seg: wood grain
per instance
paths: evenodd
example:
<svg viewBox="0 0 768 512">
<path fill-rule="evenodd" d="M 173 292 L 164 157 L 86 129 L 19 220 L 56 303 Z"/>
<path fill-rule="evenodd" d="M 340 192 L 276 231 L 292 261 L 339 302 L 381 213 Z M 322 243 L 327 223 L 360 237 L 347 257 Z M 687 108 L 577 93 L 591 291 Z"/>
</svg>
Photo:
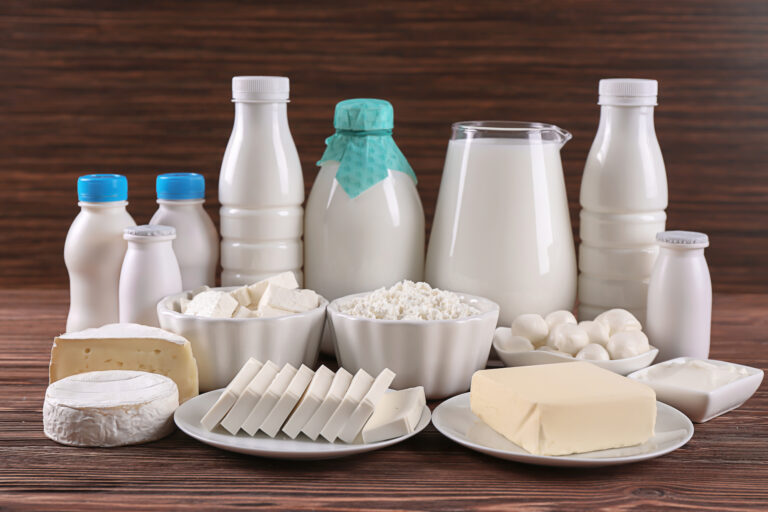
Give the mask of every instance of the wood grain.
<svg viewBox="0 0 768 512">
<path fill-rule="evenodd" d="M 61 287 L 68 283 L 61 252 L 68 225 L 76 214 L 75 180 L 79 174 L 103 171 L 125 172 L 130 182 L 130 210 L 138 222 L 146 222 L 154 210 L 154 176 L 160 172 L 190 170 L 202 172 L 208 180 L 208 211 L 217 220 L 216 183 L 220 162 L 231 128 L 230 77 L 237 74 L 287 75 L 291 78 L 290 124 L 301 156 L 307 188 L 312 184 L 324 139 L 331 131 L 333 105 L 341 99 L 364 96 L 388 98 L 396 109 L 396 139 L 418 174 L 428 223 L 432 218 L 451 121 L 471 119 L 508 119 L 553 122 L 571 131 L 575 137 L 562 151 L 575 231 L 578 226 L 578 191 L 582 167 L 597 125 L 597 80 L 609 76 L 652 77 L 660 80 L 660 103 L 655 123 L 669 173 L 670 202 L 668 227 L 707 231 L 713 240 L 708 255 L 716 291 L 768 292 L 768 172 L 768 3 L 759 0 L 619 1 L 522 0 L 337 2 L 141 1 L 43 1 L 5 0 L 0 8 L 0 286 Z"/>
<path fill-rule="evenodd" d="M 544 468 L 502 461 L 464 449 L 443 437 L 432 426 L 407 442 L 369 454 L 331 461 L 305 462 L 274 461 L 224 452 L 197 442 L 180 432 L 152 444 L 112 449 L 89 449 L 60 446 L 43 435 L 41 414 L 52 337 L 64 328 L 68 294 L 62 290 L 0 291 L 0 510 L 169 510 L 197 508 L 227 510 L 250 508 L 295 510 L 302 509 L 452 510 L 470 508 L 485 510 L 641 510 L 684 509 L 707 510 L 766 509 L 768 505 L 768 450 L 764 444 L 768 436 L 768 390 L 765 383 L 753 398 L 736 411 L 697 426 L 690 444 L 664 457 L 632 465 L 595 469 Z M 715 295 L 712 357 L 768 369 L 768 344 L 764 334 L 768 326 L 768 295 Z"/>
</svg>

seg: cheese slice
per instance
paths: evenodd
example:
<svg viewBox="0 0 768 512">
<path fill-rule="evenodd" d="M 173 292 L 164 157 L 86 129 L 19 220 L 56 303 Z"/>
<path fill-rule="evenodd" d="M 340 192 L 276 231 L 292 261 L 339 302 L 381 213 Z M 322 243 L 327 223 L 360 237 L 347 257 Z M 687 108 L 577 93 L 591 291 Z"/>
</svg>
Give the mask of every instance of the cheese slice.
<svg viewBox="0 0 768 512">
<path fill-rule="evenodd" d="M 349 388 L 338 406 L 322 429 L 320 433 L 327 441 L 334 442 L 341 433 L 344 427 L 349 420 L 352 414 L 374 382 L 374 378 L 361 368 L 355 375 L 350 384 Z"/>
<path fill-rule="evenodd" d="M 385 394 L 376 407 L 372 415 L 362 430 L 362 438 L 365 443 L 374 443 L 403 436 L 412 433 L 417 426 L 426 403 L 424 388 L 420 386 L 398 391 L 391 391 Z"/>
<path fill-rule="evenodd" d="M 377 405 L 381 400 L 395 377 L 395 373 L 386 367 L 375 379 L 370 388 L 350 416 L 338 437 L 346 443 L 353 443 L 373 413 Z"/>
<path fill-rule="evenodd" d="M 128 323 L 121 324 L 109 324 L 101 327 L 63 334 L 54 339 L 49 370 L 49 381 L 52 383 L 71 375 L 93 371 L 106 370 L 134 370 L 160 374 L 171 378 L 179 388 L 179 399 L 181 403 L 199 394 L 197 364 L 192 352 L 189 341 L 183 337 L 159 328 Z"/>
<path fill-rule="evenodd" d="M 88 372 L 68 376 L 50 384 L 46 391 L 43 409 L 43 423 L 46 436 L 59 443 L 73 446 L 110 447 L 144 443 L 159 439 L 173 432 L 173 414 L 179 403 L 178 389 L 173 380 L 162 375 L 137 371 L 112 370 Z"/>
<path fill-rule="evenodd" d="M 322 429 L 338 406 L 345 395 L 352 381 L 353 377 L 348 371 L 343 368 L 339 368 L 335 375 L 330 387 L 322 403 L 315 412 L 302 429 L 302 432 L 308 437 L 314 441 L 319 436 Z"/>
<path fill-rule="evenodd" d="M 260 430 L 274 438 L 281 428 L 312 380 L 314 373 L 311 369 L 302 364 L 285 391 L 281 396 L 276 404 L 269 413 L 267 417 L 260 426 Z"/>
<path fill-rule="evenodd" d="M 330 388 L 334 378 L 334 373 L 326 367 L 323 364 L 315 373 L 306 391 L 288 420 L 283 427 L 282 431 L 292 439 L 295 439 L 312 416 L 321 405 Z"/>
<path fill-rule="evenodd" d="M 257 374 L 263 366 L 261 362 L 253 358 L 249 359 L 232 380 L 225 389 L 211 408 L 201 420 L 203 427 L 210 431 L 222 420 L 236 402 L 240 395 Z"/>
<path fill-rule="evenodd" d="M 236 402 L 221 422 L 222 426 L 233 435 L 237 433 L 248 416 L 259 401 L 281 369 L 276 364 L 271 361 L 267 361 L 239 396 Z"/>
<path fill-rule="evenodd" d="M 585 362 L 563 363 L 476 371 L 472 378 L 470 399 L 471 411 L 493 429 L 517 445 L 534 454 L 555 456 L 636 445 L 644 442 L 653 436 L 656 416 L 656 402 L 654 390 L 643 384 Z"/>
<path fill-rule="evenodd" d="M 260 427 L 280 398 L 286 391 L 289 385 L 297 372 L 297 369 L 290 364 L 286 363 L 280 371 L 249 415 L 243 423 L 241 427 L 247 434 L 253 436 Z"/>
</svg>

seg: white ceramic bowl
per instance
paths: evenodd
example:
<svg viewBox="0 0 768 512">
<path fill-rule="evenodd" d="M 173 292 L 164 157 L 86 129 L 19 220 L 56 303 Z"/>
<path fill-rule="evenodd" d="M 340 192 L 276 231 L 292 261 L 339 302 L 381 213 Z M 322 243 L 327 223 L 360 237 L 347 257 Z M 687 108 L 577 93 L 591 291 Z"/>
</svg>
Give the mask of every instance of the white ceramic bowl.
<svg viewBox="0 0 768 512">
<path fill-rule="evenodd" d="M 289 363 L 297 367 L 302 364 L 313 367 L 317 360 L 328 301 L 320 296 L 320 306 L 307 312 L 271 318 L 230 318 L 226 319 L 199 317 L 180 313 L 180 298 L 189 296 L 190 291 L 165 297 L 158 303 L 157 311 L 161 327 L 189 339 L 197 363 L 201 393 L 226 386 L 250 356 L 262 361 L 270 360 L 279 365 Z M 226 287 L 213 290 L 230 291 L 238 287 Z"/>
<path fill-rule="evenodd" d="M 732 365 L 745 370 L 747 374 L 742 378 L 709 391 L 699 390 L 658 382 L 648 376 L 650 369 L 664 365 L 680 363 L 694 358 L 680 357 L 631 373 L 628 377 L 647 384 L 655 390 L 658 400 L 668 404 L 680 410 L 695 422 L 702 423 L 721 415 L 740 406 L 755 393 L 763 379 L 764 372 L 757 368 L 716 360 L 704 360 L 715 365 Z"/>
<path fill-rule="evenodd" d="M 575 357 L 566 354 L 537 350 L 518 352 L 514 352 L 503 349 L 498 342 L 499 337 L 494 334 L 493 346 L 499 357 L 506 366 L 525 366 L 556 363 L 577 361 Z M 651 346 L 651 350 L 633 357 L 606 361 L 596 360 L 585 360 L 600 367 L 614 372 L 621 375 L 625 375 L 648 366 L 653 362 L 659 352 L 657 348 Z M 510 328 L 500 327 L 496 331 Z"/>
<path fill-rule="evenodd" d="M 434 399 L 448 397 L 468 390 L 474 372 L 484 368 L 487 362 L 499 313 L 499 305 L 485 298 L 461 294 L 462 300 L 478 309 L 480 314 L 457 320 L 381 320 L 358 317 L 340 313 L 338 307 L 339 303 L 368 293 L 363 293 L 335 299 L 328 307 L 328 315 L 335 352 L 340 365 L 352 373 L 362 368 L 374 376 L 387 367 L 397 374 L 391 387 L 398 389 L 419 386 L 424 387 L 427 398 Z"/>
</svg>

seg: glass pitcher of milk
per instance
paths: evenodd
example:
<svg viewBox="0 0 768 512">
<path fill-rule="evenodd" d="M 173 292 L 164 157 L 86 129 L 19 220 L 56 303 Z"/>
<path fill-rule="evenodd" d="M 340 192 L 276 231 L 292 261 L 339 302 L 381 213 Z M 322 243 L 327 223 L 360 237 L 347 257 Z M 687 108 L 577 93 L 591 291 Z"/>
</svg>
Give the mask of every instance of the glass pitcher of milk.
<svg viewBox="0 0 768 512">
<path fill-rule="evenodd" d="M 559 309 L 572 310 L 576 296 L 577 266 L 560 154 L 561 147 L 571 138 L 571 134 L 554 125 L 518 122 L 475 121 L 455 123 L 446 158 L 426 260 L 426 280 L 435 287 L 483 296 L 497 302 L 501 308 L 499 323 L 507 325 L 517 316 L 524 313 L 546 314 Z"/>
</svg>

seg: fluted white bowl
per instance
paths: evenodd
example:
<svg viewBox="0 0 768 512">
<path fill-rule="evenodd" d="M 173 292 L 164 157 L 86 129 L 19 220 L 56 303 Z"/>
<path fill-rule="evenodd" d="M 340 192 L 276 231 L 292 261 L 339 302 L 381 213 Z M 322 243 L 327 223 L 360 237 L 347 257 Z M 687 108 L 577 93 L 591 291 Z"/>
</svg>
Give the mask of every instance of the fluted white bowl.
<svg viewBox="0 0 768 512">
<path fill-rule="evenodd" d="M 297 367 L 303 364 L 314 368 L 318 355 L 328 301 L 320 296 L 320 306 L 306 312 L 270 318 L 210 318 L 181 314 L 180 309 L 180 298 L 189 298 L 190 291 L 163 298 L 158 304 L 157 309 L 160 325 L 164 329 L 185 337 L 190 341 L 192 350 L 197 361 L 200 391 L 204 392 L 225 387 L 250 356 L 262 361 L 270 360 L 279 365 L 289 363 Z M 222 291 L 230 291 L 238 287 L 212 288 Z"/>
<path fill-rule="evenodd" d="M 341 313 L 338 307 L 340 303 L 367 294 L 363 293 L 343 297 L 332 301 L 328 307 L 329 326 L 339 365 L 353 373 L 362 368 L 374 376 L 387 367 L 397 374 L 392 385 L 395 390 L 422 385 L 428 399 L 443 398 L 467 391 L 474 371 L 485 368 L 488 358 L 499 313 L 499 305 L 482 297 L 460 294 L 464 302 L 480 310 L 479 314 L 456 320 L 383 320 L 364 318 Z"/>
</svg>

